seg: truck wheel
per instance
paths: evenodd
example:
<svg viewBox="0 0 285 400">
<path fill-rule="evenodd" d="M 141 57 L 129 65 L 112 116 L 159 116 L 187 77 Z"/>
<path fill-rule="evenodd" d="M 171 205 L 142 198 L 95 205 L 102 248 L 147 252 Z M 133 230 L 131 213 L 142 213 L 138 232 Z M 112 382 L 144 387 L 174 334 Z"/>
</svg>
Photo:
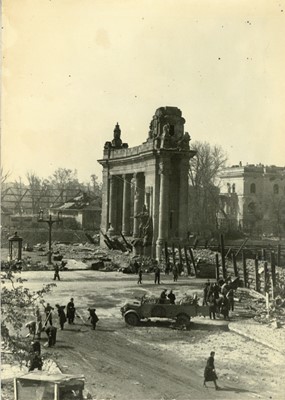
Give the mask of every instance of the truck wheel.
<svg viewBox="0 0 285 400">
<path fill-rule="evenodd" d="M 190 324 L 190 317 L 188 315 L 184 314 L 180 314 L 179 316 L 178 314 L 176 321 L 179 326 L 184 326 L 182 325 L 189 326 Z"/>
<path fill-rule="evenodd" d="M 125 315 L 125 322 L 129 325 L 134 326 L 138 325 L 139 321 L 139 319 L 137 315 L 138 314 L 136 314 L 132 312 L 133 313 L 129 313 Z"/>
</svg>

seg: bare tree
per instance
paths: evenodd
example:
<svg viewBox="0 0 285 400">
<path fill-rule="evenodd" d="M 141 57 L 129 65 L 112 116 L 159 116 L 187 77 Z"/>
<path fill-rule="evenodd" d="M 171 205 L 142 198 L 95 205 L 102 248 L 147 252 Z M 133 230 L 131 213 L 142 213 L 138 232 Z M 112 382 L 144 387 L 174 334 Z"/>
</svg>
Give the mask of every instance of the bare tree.
<svg viewBox="0 0 285 400">
<path fill-rule="evenodd" d="M 36 175 L 35 172 L 28 172 L 26 175 L 29 185 L 29 196 L 31 200 L 31 203 L 32 213 L 35 214 L 41 209 L 39 208 L 43 208 L 43 203 L 48 209 L 50 193 L 49 181 L 41 178 Z"/>
<path fill-rule="evenodd" d="M 10 171 L 4 172 L 4 170 L 2 166 L 1 167 L 0 173 L 1 175 L 1 188 L 3 185 L 7 180 L 10 175 Z"/>
<path fill-rule="evenodd" d="M 53 174 L 51 178 L 51 182 L 53 185 L 58 191 L 58 196 L 62 202 L 66 201 L 69 198 L 73 197 L 81 188 L 81 186 L 77 178 L 77 170 L 72 171 L 71 169 L 63 168 L 58 168 Z"/>
<path fill-rule="evenodd" d="M 219 146 L 211 146 L 209 143 L 196 141 L 192 143 L 192 149 L 197 152 L 196 156 L 190 160 L 189 176 L 190 180 L 190 204 L 192 205 L 190 211 L 190 226 L 200 232 L 202 231 L 215 229 L 217 221 L 216 216 L 219 206 L 219 190 L 217 184 L 217 179 L 219 171 L 226 166 L 227 157 L 223 149 Z"/>
</svg>

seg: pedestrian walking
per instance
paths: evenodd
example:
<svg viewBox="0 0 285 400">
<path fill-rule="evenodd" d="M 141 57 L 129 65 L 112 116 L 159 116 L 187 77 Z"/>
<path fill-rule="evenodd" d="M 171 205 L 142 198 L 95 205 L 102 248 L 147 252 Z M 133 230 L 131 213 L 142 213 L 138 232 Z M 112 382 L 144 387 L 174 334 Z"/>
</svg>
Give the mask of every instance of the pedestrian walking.
<svg viewBox="0 0 285 400">
<path fill-rule="evenodd" d="M 179 269 L 177 268 L 179 268 L 177 264 L 176 263 L 173 267 L 172 271 L 173 275 L 173 281 L 176 282 L 177 282 L 179 273 Z"/>
<path fill-rule="evenodd" d="M 49 321 L 50 326 L 51 324 L 52 326 L 52 311 L 54 310 L 53 306 L 52 308 L 48 302 L 46 306 L 44 309 L 46 317 L 46 320 L 44 326 L 46 326 Z"/>
<path fill-rule="evenodd" d="M 215 369 L 214 360 L 215 353 L 213 350 L 210 354 L 210 356 L 207 361 L 206 366 L 204 370 L 204 386 L 207 387 L 206 384 L 206 382 L 213 381 L 215 386 L 216 391 L 217 390 L 220 389 L 216 382 L 217 378 L 218 379 Z"/>
<path fill-rule="evenodd" d="M 67 305 L 67 319 L 69 324 L 74 324 L 75 312 L 76 311 L 74 303 L 74 299 L 72 297 Z"/>
<path fill-rule="evenodd" d="M 142 284 L 142 269 L 143 268 L 139 267 L 138 274 L 138 279 L 137 284 Z"/>
<path fill-rule="evenodd" d="M 56 344 L 57 328 L 51 325 L 47 327 L 45 331 L 48 337 L 48 347 L 54 346 Z"/>
<path fill-rule="evenodd" d="M 67 319 L 66 320 L 65 310 L 64 312 L 65 306 L 61 306 L 58 304 L 56 304 L 57 309 L 59 318 L 59 323 L 62 331 L 64 329 L 64 325 Z"/>
<path fill-rule="evenodd" d="M 96 325 L 99 320 L 99 319 L 95 311 L 97 310 L 94 308 L 88 308 L 89 314 L 90 314 L 88 318 L 89 321 L 89 318 L 92 326 L 92 330 L 95 330 L 96 329 Z"/>
<path fill-rule="evenodd" d="M 154 283 L 156 284 L 160 284 L 160 268 L 157 266 L 155 269 L 155 278 Z"/>
<path fill-rule="evenodd" d="M 170 299 L 170 304 L 175 304 L 176 297 L 172 290 L 170 290 L 170 292 L 167 297 L 168 297 L 169 301 Z"/>
<path fill-rule="evenodd" d="M 60 280 L 59 271 L 59 267 L 57 263 L 56 263 L 54 267 L 54 279 L 52 280 L 56 280 L 56 279 Z"/>
</svg>

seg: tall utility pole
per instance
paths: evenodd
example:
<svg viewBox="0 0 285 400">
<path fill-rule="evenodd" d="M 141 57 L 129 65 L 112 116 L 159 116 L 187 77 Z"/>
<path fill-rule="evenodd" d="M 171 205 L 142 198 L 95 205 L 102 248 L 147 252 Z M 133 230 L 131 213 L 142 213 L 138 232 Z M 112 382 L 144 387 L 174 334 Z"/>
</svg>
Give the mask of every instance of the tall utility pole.
<svg viewBox="0 0 285 400">
<path fill-rule="evenodd" d="M 57 219 L 52 219 L 52 215 L 50 213 L 48 219 L 44 219 L 43 215 L 43 211 L 42 209 L 39 213 L 38 222 L 44 222 L 48 224 L 49 228 L 49 242 L 48 259 L 48 263 L 49 265 L 52 264 L 52 226 L 55 222 L 56 223 L 62 222 L 62 212 L 60 211 L 59 210 Z"/>
</svg>

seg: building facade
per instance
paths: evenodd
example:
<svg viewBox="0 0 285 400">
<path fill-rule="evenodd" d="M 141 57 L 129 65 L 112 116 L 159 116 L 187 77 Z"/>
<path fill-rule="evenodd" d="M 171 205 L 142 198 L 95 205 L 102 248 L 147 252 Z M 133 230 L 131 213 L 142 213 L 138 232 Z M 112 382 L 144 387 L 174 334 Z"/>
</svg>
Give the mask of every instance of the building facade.
<svg viewBox="0 0 285 400">
<path fill-rule="evenodd" d="M 220 174 L 220 206 L 219 221 L 221 225 L 227 224 L 233 229 L 240 229 L 246 232 L 280 235 L 285 232 L 285 167 L 268 166 L 260 165 L 249 165 L 243 166 L 241 165 L 223 169 Z"/>
<path fill-rule="evenodd" d="M 103 158 L 97 161 L 103 166 L 103 185 L 101 231 L 110 235 L 118 235 L 122 232 L 125 236 L 133 238 L 135 243 L 140 243 L 144 255 L 160 258 L 161 251 L 166 241 L 183 241 L 187 239 L 188 223 L 188 181 L 189 159 L 195 155 L 195 151 L 190 151 L 190 135 L 184 132 L 185 121 L 180 110 L 175 107 L 160 107 L 155 113 L 150 123 L 147 141 L 140 145 L 130 149 L 121 139 L 121 131 L 118 123 L 114 130 L 113 140 L 105 143 Z"/>
</svg>

